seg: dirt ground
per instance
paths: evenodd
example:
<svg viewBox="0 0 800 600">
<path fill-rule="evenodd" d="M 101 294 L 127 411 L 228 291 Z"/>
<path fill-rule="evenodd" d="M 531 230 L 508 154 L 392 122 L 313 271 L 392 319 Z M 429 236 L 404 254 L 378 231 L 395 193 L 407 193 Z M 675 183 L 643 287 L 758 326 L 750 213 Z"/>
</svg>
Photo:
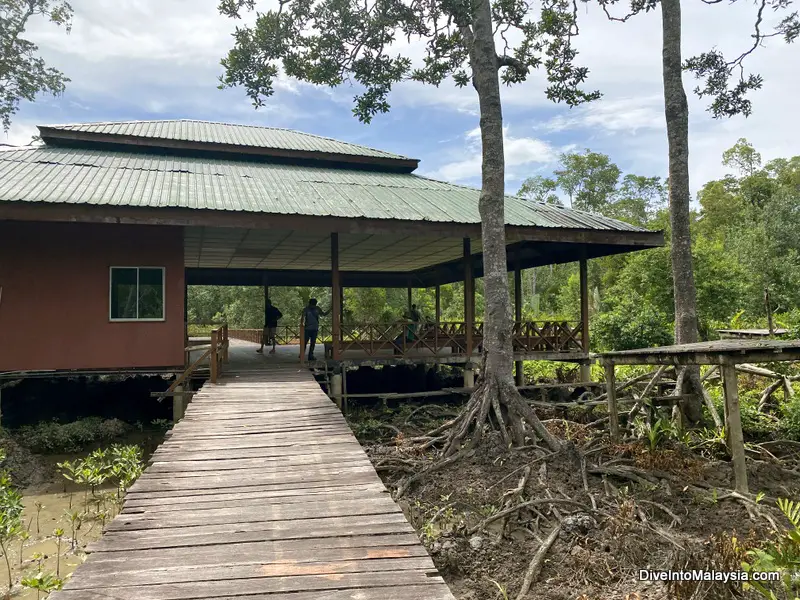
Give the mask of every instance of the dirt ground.
<svg viewBox="0 0 800 600">
<path fill-rule="evenodd" d="M 516 599 L 529 564 L 542 542 L 559 522 L 562 529 L 546 556 L 543 568 L 526 598 L 541 600 L 657 600 L 669 598 L 755 598 L 750 591 L 743 596 L 739 584 L 705 583 L 700 590 L 687 583 L 678 588 L 639 580 L 639 570 L 681 570 L 685 567 L 740 571 L 737 552 L 732 552 L 731 538 L 737 538 L 740 550 L 756 539 L 764 539 L 773 530 L 763 514 L 770 514 L 777 524 L 787 523 L 775 506 L 775 498 L 798 498 L 800 478 L 767 456 L 750 461 L 750 490 L 767 494 L 757 506 L 724 497 L 732 487 L 732 472 L 727 461 L 704 459 L 676 443 L 666 443 L 653 453 L 642 442 L 613 445 L 606 439 L 597 439 L 587 427 L 542 414 L 548 428 L 575 449 L 587 446 L 585 480 L 579 452 L 568 450 L 554 455 L 539 447 L 508 451 L 497 436 L 486 441 L 472 456 L 430 476 L 412 489 L 400 502 L 458 600 Z M 349 418 L 388 487 L 392 488 L 405 473 L 384 466 L 388 463 L 397 464 L 397 458 L 432 460 L 432 456 L 404 457 L 402 438 L 423 434 L 440 421 L 406 422 L 408 411 L 390 412 L 364 411 Z M 524 489 L 511 502 L 555 499 L 511 514 L 500 537 L 502 518 L 478 529 L 476 525 L 504 508 L 504 494 L 517 487 L 527 465 L 531 471 Z M 646 480 L 636 476 L 637 468 L 648 474 Z"/>
</svg>

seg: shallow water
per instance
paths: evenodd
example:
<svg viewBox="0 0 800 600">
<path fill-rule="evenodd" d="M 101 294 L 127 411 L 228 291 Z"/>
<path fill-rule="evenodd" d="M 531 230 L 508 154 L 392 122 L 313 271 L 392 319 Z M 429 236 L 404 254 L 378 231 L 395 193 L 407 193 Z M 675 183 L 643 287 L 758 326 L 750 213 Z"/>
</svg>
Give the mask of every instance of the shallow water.
<svg viewBox="0 0 800 600">
<path fill-rule="evenodd" d="M 36 575 L 40 570 L 47 574 L 53 574 L 64 580 L 86 559 L 85 546 L 101 537 L 104 524 L 108 524 L 121 507 L 110 502 L 104 503 L 103 510 L 108 513 L 104 523 L 102 518 L 88 518 L 77 524 L 73 541 L 73 527 L 67 512 L 83 511 L 87 509 L 96 514 L 100 506 L 99 498 L 104 494 L 116 497 L 116 489 L 113 485 L 99 488 L 94 496 L 83 486 L 78 486 L 64 479 L 56 469 L 52 469 L 54 475 L 50 482 L 22 490 L 24 510 L 23 523 L 30 537 L 24 541 L 20 538 L 11 542 L 7 548 L 12 580 L 15 584 L 11 591 L 11 598 L 23 600 L 36 600 L 47 595 L 20 585 L 21 579 Z M 118 443 L 139 444 L 143 449 L 145 462 L 163 438 L 163 431 L 153 431 L 129 435 Z M 0 598 L 8 589 L 8 569 L 4 556 L 0 561 Z M 45 462 L 50 465 L 87 456 L 89 451 L 80 454 L 51 456 L 46 457 Z M 60 544 L 54 533 L 55 529 L 64 529 Z M 37 502 L 41 504 L 41 508 L 37 508 Z"/>
<path fill-rule="evenodd" d="M 65 492 L 63 483 L 53 483 L 45 487 L 23 490 L 23 519 L 30 538 L 24 541 L 20 539 L 12 541 L 8 549 L 12 580 L 17 582 L 12 591 L 13 597 L 25 600 L 36 600 L 37 590 L 24 588 L 18 583 L 21 578 L 35 575 L 39 570 L 54 574 L 57 570 L 62 580 L 86 559 L 85 548 L 88 543 L 99 538 L 102 533 L 102 524 L 98 519 L 85 522 L 76 530 L 74 548 L 72 540 L 72 525 L 66 513 L 70 510 L 82 510 L 85 506 L 85 491 L 76 489 L 74 485 Z M 0 565 L 0 584 L 3 590 L 8 590 L 8 572 L 5 559 Z M 59 542 L 53 531 L 60 528 L 64 530 L 59 549 Z M 40 559 L 33 558 L 37 553 L 41 555 Z M 37 509 L 37 502 L 41 503 L 41 509 Z"/>
</svg>

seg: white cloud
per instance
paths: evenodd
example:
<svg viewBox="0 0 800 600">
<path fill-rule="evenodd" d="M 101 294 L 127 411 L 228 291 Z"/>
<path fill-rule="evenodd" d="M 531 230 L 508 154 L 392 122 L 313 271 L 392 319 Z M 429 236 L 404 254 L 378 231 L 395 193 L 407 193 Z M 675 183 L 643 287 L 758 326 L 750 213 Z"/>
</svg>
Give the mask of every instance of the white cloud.
<svg viewBox="0 0 800 600">
<path fill-rule="evenodd" d="M 64 98 L 41 98 L 34 105 L 24 104 L 5 142 L 28 143 L 37 123 L 184 117 L 290 127 L 328 135 L 334 128 L 342 138 L 407 154 L 404 144 L 421 149 L 422 169 L 433 169 L 438 177 L 475 183 L 480 177 L 480 139 L 474 132 L 468 137 L 453 134 L 478 125 L 477 98 L 471 85 L 460 89 L 447 82 L 438 88 L 409 82 L 397 86 L 389 101 L 399 114 L 434 113 L 433 117 L 414 121 L 392 116 L 378 116 L 370 127 L 360 126 L 350 113 L 355 89 L 346 85 L 332 91 L 281 77 L 276 84 L 276 93 L 263 110 L 255 111 L 241 89 L 220 91 L 215 88 L 223 67 L 218 63 L 232 45 L 231 35 L 237 23 L 218 14 L 216 0 L 85 0 L 75 4 L 76 11 L 72 33 L 40 20 L 32 22 L 28 31 L 49 64 L 63 70 L 71 79 Z M 608 22 L 596 5 L 582 5 L 578 61 L 591 69 L 585 88 L 603 91 L 602 100 L 576 109 L 550 103 L 544 96 L 544 72 L 535 72 L 525 84 L 501 88 L 505 123 L 514 134 L 506 136 L 507 176 L 511 179 L 549 170 L 561 150 L 590 148 L 606 153 L 625 170 L 654 175 L 666 174 L 666 141 L 661 93 L 660 13 L 658 9 L 624 24 Z M 753 95 L 755 113 L 749 118 L 715 122 L 705 111 L 705 102 L 691 99 L 690 164 L 694 190 L 709 178 L 721 176 L 720 153 L 742 136 L 750 139 L 766 159 L 798 153 L 793 141 L 800 137 L 800 125 L 792 117 L 800 90 L 800 80 L 796 77 L 797 49 L 774 39 L 757 52 L 749 66 L 765 78 L 764 89 Z M 684 50 L 687 56 L 715 47 L 732 54 L 742 50 L 750 41 L 754 7 L 747 3 L 708 5 L 698 2 L 684 4 Z M 424 54 L 424 43 L 414 41 L 396 46 L 418 62 Z M 257 7 L 263 11 L 278 0 L 260 0 Z M 685 84 L 690 95 L 695 83 L 687 74 Z"/>
<path fill-rule="evenodd" d="M 473 182 L 481 176 L 481 148 L 480 129 L 476 128 L 465 132 L 461 142 L 461 150 L 454 153 L 451 160 L 429 174 L 430 177 L 457 182 Z M 515 137 L 510 134 L 508 127 L 504 127 L 505 162 L 508 179 L 515 179 L 510 170 L 518 167 L 532 167 L 553 164 L 557 158 L 559 151 L 546 142 L 536 138 L 524 137 Z"/>
</svg>

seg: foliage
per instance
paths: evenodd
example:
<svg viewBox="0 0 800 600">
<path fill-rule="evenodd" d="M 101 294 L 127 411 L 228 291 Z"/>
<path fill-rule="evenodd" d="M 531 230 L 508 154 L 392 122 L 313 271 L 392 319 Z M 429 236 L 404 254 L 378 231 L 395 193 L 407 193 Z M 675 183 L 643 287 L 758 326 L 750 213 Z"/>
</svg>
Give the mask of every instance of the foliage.
<svg viewBox="0 0 800 600">
<path fill-rule="evenodd" d="M 671 324 L 668 316 L 636 295 L 631 295 L 620 299 L 613 310 L 597 315 L 591 325 L 591 337 L 594 348 L 601 351 L 614 349 L 621 350 L 655 346 L 668 345 L 673 341 Z"/>
<path fill-rule="evenodd" d="M 43 58 L 39 57 L 37 45 L 23 37 L 31 18 L 44 18 L 59 26 L 64 26 L 68 33 L 71 26 L 72 8 L 68 2 L 61 0 L 0 0 L 0 118 L 4 131 L 9 131 L 12 116 L 18 111 L 20 100 L 33 101 L 38 94 L 45 93 L 56 95 L 63 93 L 66 84 L 69 80 L 59 70 L 47 66 Z"/>
<path fill-rule="evenodd" d="M 9 474 L 5 469 L 0 469 L 0 548 L 6 563 L 10 590 L 12 582 L 10 560 L 8 554 L 9 543 L 23 533 L 22 513 L 23 509 L 22 496 L 13 484 Z M 4 452 L 0 450 L 0 463 L 4 462 L 6 457 Z"/>
<path fill-rule="evenodd" d="M 774 533 L 774 537 L 758 548 L 754 548 L 746 552 L 746 559 L 742 564 L 743 569 L 748 573 L 759 572 L 781 572 L 779 586 L 781 593 L 779 597 L 772 586 L 759 581 L 750 580 L 744 588 L 751 587 L 763 597 L 769 600 L 778 600 L 778 598 L 797 598 L 800 593 L 800 583 L 796 578 L 796 574 L 800 568 L 800 503 L 782 498 L 777 501 L 778 506 L 791 525 L 787 530 Z"/>
<path fill-rule="evenodd" d="M 23 578 L 21 582 L 22 586 L 28 588 L 37 590 L 37 596 L 38 598 L 42 592 L 48 594 L 53 591 L 60 590 L 63 586 L 64 581 L 56 575 L 51 573 L 47 573 L 40 571 L 34 575 Z"/>
<path fill-rule="evenodd" d="M 135 445 L 114 445 L 107 449 L 97 449 L 83 459 L 58 463 L 64 477 L 68 480 L 80 485 L 86 485 L 95 496 L 98 487 L 109 481 L 116 483 L 121 495 L 143 472 L 142 451 L 140 447 Z"/>
<path fill-rule="evenodd" d="M 615 190 L 621 172 L 618 166 L 612 163 L 607 155 L 592 152 L 588 149 L 583 153 L 568 153 L 560 155 L 560 162 L 561 168 L 554 171 L 557 185 L 569 198 L 571 207 L 581 210 L 593 212 L 602 212 L 607 206 L 611 197 Z"/>
<path fill-rule="evenodd" d="M 32 451 L 40 453 L 71 453 L 80 451 L 96 443 L 113 441 L 128 432 L 130 426 L 117 419 L 103 419 L 99 417 L 90 417 L 63 424 L 54 421 L 38 423 L 34 425 L 21 427 L 16 432 L 16 436 L 20 444 L 24 445 Z"/>
<path fill-rule="evenodd" d="M 239 26 L 234 34 L 235 44 L 222 63 L 225 70 L 220 87 L 242 86 L 257 108 L 274 92 L 274 81 L 281 71 L 287 75 L 316 85 L 337 87 L 347 82 L 358 85 L 353 111 L 360 120 L 368 123 L 376 114 L 390 111 L 388 96 L 394 85 L 408 79 L 437 86 L 449 79 L 459 86 L 467 86 L 473 73 L 470 54 L 474 14 L 471 4 L 462 2 L 412 2 L 404 5 L 388 2 L 362 3 L 327 0 L 297 3 L 290 0 L 280 3 L 279 8 L 257 13 L 254 25 Z M 597 92 L 586 93 L 579 88 L 589 70 L 573 64 L 577 53 L 570 40 L 577 33 L 576 10 L 566 2 L 543 0 L 538 15 L 528 3 L 505 2 L 492 5 L 492 25 L 502 32 L 506 44 L 497 60 L 503 82 L 509 84 L 525 81 L 531 70 L 544 67 L 548 79 L 547 98 L 573 105 L 599 97 Z M 236 19 L 241 19 L 243 10 L 256 10 L 256 0 L 222 0 L 219 6 L 221 14 Z M 395 41 L 424 40 L 425 56 L 419 64 L 395 49 Z M 521 40 L 515 48 L 509 44 L 512 39 Z"/>
</svg>

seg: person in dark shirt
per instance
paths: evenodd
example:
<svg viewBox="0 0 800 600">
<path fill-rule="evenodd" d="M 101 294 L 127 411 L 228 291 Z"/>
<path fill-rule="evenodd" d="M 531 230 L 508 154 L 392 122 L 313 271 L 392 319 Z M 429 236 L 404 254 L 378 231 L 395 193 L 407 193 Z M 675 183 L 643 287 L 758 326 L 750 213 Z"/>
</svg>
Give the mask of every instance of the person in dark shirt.
<svg viewBox="0 0 800 600">
<path fill-rule="evenodd" d="M 265 302 L 264 321 L 264 326 L 261 345 L 257 352 L 262 353 L 265 344 L 272 342 L 272 350 L 268 353 L 274 354 L 276 350 L 276 330 L 278 321 L 282 316 L 281 311 L 274 306 L 268 298 Z"/>
<path fill-rule="evenodd" d="M 302 318 L 304 329 L 304 346 L 303 353 L 305 353 L 306 345 L 310 344 L 308 356 L 309 361 L 315 360 L 314 351 L 319 328 L 319 322 L 320 316 L 325 316 L 330 313 L 330 309 L 327 311 L 322 311 L 317 305 L 317 300 L 314 298 L 310 298 L 308 305 L 303 309 Z"/>
</svg>

